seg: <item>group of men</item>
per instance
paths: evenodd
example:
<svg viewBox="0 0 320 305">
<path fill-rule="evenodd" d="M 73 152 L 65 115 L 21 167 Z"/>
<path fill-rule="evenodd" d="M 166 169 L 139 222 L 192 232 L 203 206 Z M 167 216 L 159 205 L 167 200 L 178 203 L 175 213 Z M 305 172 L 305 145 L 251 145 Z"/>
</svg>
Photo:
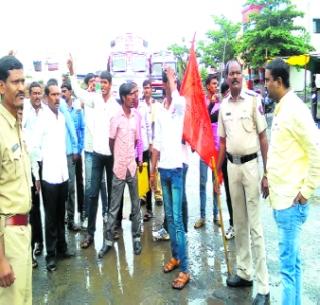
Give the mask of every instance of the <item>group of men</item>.
<svg viewBox="0 0 320 305">
<path fill-rule="evenodd" d="M 0 61 L 0 277 L 0 298 L 7 304 L 32 304 L 31 265 L 31 252 L 42 251 L 41 221 L 38 196 L 41 188 L 45 213 L 45 236 L 47 270 L 56 271 L 57 260 L 75 255 L 68 249 L 65 237 L 65 217 L 67 201 L 67 223 L 70 230 L 78 230 L 74 217 L 75 180 L 78 180 L 77 191 L 83 192 L 83 185 L 76 172 L 82 173 L 80 156 L 84 147 L 86 176 L 84 199 L 77 193 L 82 221 L 87 222 L 87 233 L 81 244 L 81 248 L 87 248 L 94 242 L 99 192 L 103 193 L 104 174 L 107 182 L 107 204 L 103 209 L 104 222 L 103 245 L 98 255 L 100 259 L 111 250 L 121 224 L 124 186 L 128 184 L 130 193 L 133 248 L 135 254 L 139 256 L 142 250 L 140 201 L 137 189 L 137 170 L 141 170 L 143 161 L 150 162 L 149 178 L 152 189 L 156 191 L 160 176 L 165 216 L 165 225 L 169 233 L 172 256 L 162 269 L 166 274 L 180 267 L 178 275 L 172 282 L 172 288 L 183 289 L 190 280 L 186 242 L 187 203 L 185 196 L 185 178 L 187 170 L 187 147 L 182 138 L 186 101 L 179 93 L 175 72 L 169 68 L 164 71 L 163 80 L 166 94 L 163 103 L 158 105 L 151 126 L 146 118 L 152 114 L 151 107 L 146 101 L 138 101 L 138 86 L 130 80 L 119 87 L 119 104 L 111 94 L 112 76 L 106 70 L 99 75 L 100 91 L 94 91 L 95 76 L 86 78 L 87 90 L 81 89 L 75 78 L 72 59 L 67 60 L 72 82 L 64 82 L 60 88 L 55 80 L 49 80 L 44 89 L 44 101 L 41 101 L 41 86 L 34 82 L 29 88 L 31 104 L 28 111 L 24 110 L 23 117 L 20 121 L 16 112 L 24 106 L 25 90 L 22 64 L 14 56 L 4 56 Z M 242 68 L 238 61 L 232 60 L 226 64 L 225 78 L 230 91 L 221 101 L 212 93 L 206 102 L 211 120 L 216 147 L 219 151 L 217 170 L 224 168 L 230 224 L 226 237 L 235 237 L 237 265 L 237 272 L 226 279 L 229 287 L 253 286 L 253 253 L 258 292 L 252 304 L 270 304 L 268 271 L 260 212 L 260 203 L 258 151 L 260 150 L 263 163 L 263 176 L 261 182 L 261 191 L 264 198 L 269 197 L 279 231 L 280 264 L 283 287 L 282 304 L 301 305 L 301 267 L 299 245 L 301 226 L 308 216 L 309 207 L 308 200 L 314 190 L 320 183 L 320 147 L 318 133 L 308 109 L 290 89 L 288 65 L 279 59 L 275 59 L 266 66 L 265 80 L 269 95 L 278 103 L 275 111 L 269 150 L 266 132 L 267 126 L 259 96 L 242 88 Z M 193 226 L 198 229 L 205 224 L 205 201 L 206 165 L 200 160 L 201 218 Z M 144 217 L 146 221 L 152 217 L 151 193 L 146 195 L 147 207 Z M 210 76 L 205 84 L 208 90 L 217 87 L 218 79 Z M 31 244 L 28 214 L 31 208 L 31 203 L 32 240 Z M 85 136 L 91 133 L 90 148 L 85 148 Z M 221 190 L 218 181 L 214 181 L 215 198 Z M 218 223 L 217 209 L 213 208 L 213 220 Z M 75 102 L 72 91 L 81 102 Z M 93 120 L 87 124 L 86 116 Z M 147 80 L 143 85 L 151 87 Z"/>
</svg>

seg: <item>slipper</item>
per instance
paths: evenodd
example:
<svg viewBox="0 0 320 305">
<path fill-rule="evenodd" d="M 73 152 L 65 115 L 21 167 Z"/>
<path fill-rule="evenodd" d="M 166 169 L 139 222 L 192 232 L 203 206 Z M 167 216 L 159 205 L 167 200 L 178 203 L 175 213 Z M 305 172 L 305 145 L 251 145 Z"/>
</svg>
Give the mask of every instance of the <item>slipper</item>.
<svg viewBox="0 0 320 305">
<path fill-rule="evenodd" d="M 94 239 L 91 235 L 88 234 L 82 241 L 80 245 L 82 249 L 86 249 L 87 248 L 93 243 Z"/>
<path fill-rule="evenodd" d="M 148 222 L 153 216 L 150 212 L 147 212 L 144 216 L 143 220 L 144 222 Z"/>
<path fill-rule="evenodd" d="M 180 263 L 180 260 L 174 259 L 176 258 L 172 258 L 164 265 L 163 270 L 164 273 L 167 273 L 172 271 L 178 267 L 179 267 Z"/>
<path fill-rule="evenodd" d="M 190 281 L 190 273 L 180 272 L 178 276 L 172 283 L 172 288 L 180 290 L 184 288 L 186 284 Z"/>
</svg>

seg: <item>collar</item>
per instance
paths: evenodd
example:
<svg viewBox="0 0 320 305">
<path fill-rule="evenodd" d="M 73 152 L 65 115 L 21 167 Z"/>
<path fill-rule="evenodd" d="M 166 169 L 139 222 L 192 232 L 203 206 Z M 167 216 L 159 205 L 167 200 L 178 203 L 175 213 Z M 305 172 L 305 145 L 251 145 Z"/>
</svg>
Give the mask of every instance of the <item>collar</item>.
<svg viewBox="0 0 320 305">
<path fill-rule="evenodd" d="M 7 121 L 11 128 L 14 128 L 16 126 L 17 120 L 3 105 L 4 104 L 0 103 L 0 115 L 2 115 L 6 121 Z"/>
<path fill-rule="evenodd" d="M 278 115 L 281 110 L 283 107 L 283 105 L 285 105 L 289 99 L 288 97 L 292 94 L 292 91 L 290 90 L 283 96 L 282 97 L 276 105 L 274 110 L 274 114 L 277 115 Z"/>
</svg>

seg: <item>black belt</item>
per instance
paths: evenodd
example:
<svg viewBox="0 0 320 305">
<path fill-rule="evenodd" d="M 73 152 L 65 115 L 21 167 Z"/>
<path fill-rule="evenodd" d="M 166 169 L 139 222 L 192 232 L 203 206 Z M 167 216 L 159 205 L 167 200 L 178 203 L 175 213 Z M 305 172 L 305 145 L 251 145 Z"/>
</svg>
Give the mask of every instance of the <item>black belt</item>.
<svg viewBox="0 0 320 305">
<path fill-rule="evenodd" d="M 256 158 L 257 158 L 257 153 L 255 153 L 243 156 L 237 155 L 232 155 L 227 152 L 227 157 L 229 161 L 235 164 L 242 164 L 252 160 Z"/>
</svg>

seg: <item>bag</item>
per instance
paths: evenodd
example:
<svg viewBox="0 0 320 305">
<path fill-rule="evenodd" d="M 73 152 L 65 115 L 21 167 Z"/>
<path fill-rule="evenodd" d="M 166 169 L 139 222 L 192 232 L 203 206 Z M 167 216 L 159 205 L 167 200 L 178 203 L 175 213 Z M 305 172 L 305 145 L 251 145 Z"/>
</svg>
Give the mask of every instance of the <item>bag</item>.
<svg viewBox="0 0 320 305">
<path fill-rule="evenodd" d="M 148 170 L 148 165 L 145 161 L 143 164 L 143 169 L 141 173 L 140 173 L 139 169 L 137 172 L 138 172 L 137 176 L 138 184 L 138 192 L 139 198 L 140 198 L 146 195 L 146 194 L 150 189 L 149 185 Z"/>
</svg>

